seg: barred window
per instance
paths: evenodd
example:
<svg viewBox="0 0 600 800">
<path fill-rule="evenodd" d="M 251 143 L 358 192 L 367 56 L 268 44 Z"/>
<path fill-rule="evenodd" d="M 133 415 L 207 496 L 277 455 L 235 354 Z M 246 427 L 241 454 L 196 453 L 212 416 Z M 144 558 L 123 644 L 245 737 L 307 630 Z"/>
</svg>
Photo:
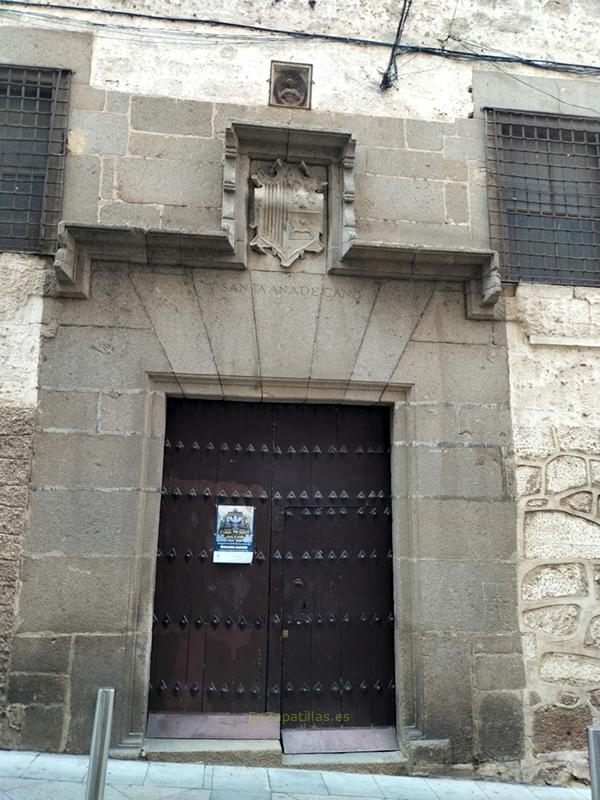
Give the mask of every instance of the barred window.
<svg viewBox="0 0 600 800">
<path fill-rule="evenodd" d="M 0 250 L 31 252 L 51 252 L 54 246 L 61 208 L 68 107 L 69 73 L 65 71 L 0 65 Z"/>
<path fill-rule="evenodd" d="M 486 108 L 486 118 L 490 229 L 493 247 L 500 253 L 503 280 L 600 286 L 600 120 L 587 118 Z"/>
</svg>

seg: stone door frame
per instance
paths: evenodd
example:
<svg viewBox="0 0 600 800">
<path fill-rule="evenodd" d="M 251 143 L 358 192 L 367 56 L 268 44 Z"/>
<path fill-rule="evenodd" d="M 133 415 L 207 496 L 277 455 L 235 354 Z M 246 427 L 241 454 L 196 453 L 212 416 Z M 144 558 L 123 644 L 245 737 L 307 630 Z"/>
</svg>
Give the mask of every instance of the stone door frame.
<svg viewBox="0 0 600 800">
<path fill-rule="evenodd" d="M 131 627 L 136 633 L 131 639 L 126 657 L 129 733 L 118 743 L 120 747 L 140 749 L 143 744 L 147 718 L 153 607 L 155 586 L 156 552 L 158 537 L 163 458 L 162 449 L 151 445 L 164 440 L 166 427 L 166 397 L 183 397 L 191 399 L 217 399 L 242 401 L 332 403 L 385 405 L 391 408 L 391 449 L 390 460 L 392 495 L 393 576 L 395 627 L 396 691 L 396 725 L 399 749 L 406 752 L 408 748 L 408 729 L 415 717 L 414 656 L 412 642 L 412 532 L 410 504 L 400 500 L 409 497 L 412 480 L 408 444 L 409 408 L 408 399 L 410 387 L 398 384 L 383 384 L 372 382 L 313 380 L 274 378 L 239 378 L 232 376 L 204 376 L 169 373 L 148 373 L 149 391 L 147 395 L 145 441 L 147 442 L 140 467 L 144 489 L 140 494 L 137 512 L 136 558 L 132 559 L 129 587 L 129 612 Z"/>
</svg>

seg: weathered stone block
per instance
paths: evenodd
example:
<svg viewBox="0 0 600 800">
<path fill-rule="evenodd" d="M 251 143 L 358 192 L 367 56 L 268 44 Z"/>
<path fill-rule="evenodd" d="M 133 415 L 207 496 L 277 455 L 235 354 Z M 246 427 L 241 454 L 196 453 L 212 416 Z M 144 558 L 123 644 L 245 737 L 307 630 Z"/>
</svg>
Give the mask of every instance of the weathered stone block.
<svg viewBox="0 0 600 800">
<path fill-rule="evenodd" d="M 540 677 L 545 681 L 569 685 L 584 686 L 595 689 L 600 683 L 600 659 L 590 656 L 584 656 L 576 654 L 558 653 L 548 653 L 543 655 L 540 668 Z"/>
<path fill-rule="evenodd" d="M 523 713 L 520 695 L 503 692 L 490 692 L 480 697 L 476 714 L 479 720 L 478 751 L 477 755 L 484 760 L 517 760 L 523 755 L 524 732 Z"/>
<path fill-rule="evenodd" d="M 441 404 L 417 405 L 412 410 L 415 427 L 415 442 L 430 443 L 452 442 L 456 441 L 457 417 L 457 411 L 455 407 Z"/>
<path fill-rule="evenodd" d="M 575 456 L 558 456 L 547 465 L 546 472 L 546 487 L 548 492 L 556 493 L 564 491 L 568 489 L 574 489 L 583 486 L 587 483 L 587 469 L 585 460 Z"/>
<path fill-rule="evenodd" d="M 480 344 L 489 345 L 494 343 L 494 332 L 492 324 L 480 321 L 476 322 L 466 319 L 464 291 L 435 290 L 423 314 L 411 337 L 413 341 L 441 342 L 445 343 L 454 342 L 464 344 Z"/>
<path fill-rule="evenodd" d="M 97 222 L 101 167 L 100 160 L 97 156 L 87 155 L 69 155 L 65 160 L 63 212 L 61 217 L 70 221 L 92 223 Z"/>
<path fill-rule="evenodd" d="M 223 159 L 223 142 L 213 138 L 203 138 L 188 136 L 180 136 L 139 133 L 133 132 L 129 137 L 129 154 L 146 158 L 161 158 L 179 161 L 193 161 L 201 163 L 207 163 L 220 164 Z"/>
<path fill-rule="evenodd" d="M 123 631 L 127 626 L 128 590 L 130 564 L 122 558 L 93 557 L 63 559 L 65 558 L 51 557 L 24 558 L 22 571 L 23 597 L 27 597 L 27 603 L 22 604 L 19 633 L 51 631 L 57 633 L 85 632 L 89 631 L 108 632 Z"/>
<path fill-rule="evenodd" d="M 493 403 L 500 406 L 509 404 L 508 367 L 505 348 L 492 346 L 449 344 L 410 341 L 391 379 L 393 382 L 414 384 L 414 399 L 421 401 L 437 401 L 442 397 L 447 402 L 461 402 L 473 404 Z"/>
<path fill-rule="evenodd" d="M 80 392 L 74 391 L 58 392 L 39 390 L 38 424 L 43 430 L 52 428 L 92 432 L 96 429 L 97 421 L 98 394 L 94 392 Z"/>
<path fill-rule="evenodd" d="M 54 319 L 60 319 L 61 324 L 68 326 L 90 326 L 99 328 L 150 329 L 151 324 L 140 298 L 126 270 L 101 270 L 102 264 L 94 265 L 91 287 L 91 298 L 83 304 L 45 298 L 44 303 L 45 321 L 50 322 Z M 140 349 L 136 342 L 135 349 Z M 78 334 L 83 335 L 81 329 Z"/>
<path fill-rule="evenodd" d="M 24 529 L 25 513 L 23 509 L 0 505 L 0 533 L 17 537 L 21 535 Z"/>
<path fill-rule="evenodd" d="M 20 459 L 24 460 L 30 458 L 32 441 L 30 436 L 16 436 L 0 435 L 0 458 Z"/>
<path fill-rule="evenodd" d="M 446 220 L 451 223 L 460 224 L 469 223 L 470 217 L 469 194 L 467 184 L 455 183 L 446 183 L 444 189 L 446 213 Z"/>
<path fill-rule="evenodd" d="M 16 561 L 20 558 L 21 552 L 21 547 L 20 532 L 17 524 L 10 533 L 0 533 L 0 561 Z"/>
<path fill-rule="evenodd" d="M 141 488 L 142 440 L 137 438 L 113 435 L 93 435 L 66 433 L 42 433 L 36 435 L 35 456 L 32 471 L 32 483 L 37 487 L 48 485 L 95 487 Z"/>
<path fill-rule="evenodd" d="M 441 151 L 443 144 L 443 135 L 446 129 L 443 125 L 435 122 L 408 119 L 405 121 L 406 129 L 406 139 L 408 147 L 412 149 L 420 150 Z"/>
<path fill-rule="evenodd" d="M 93 88 L 91 86 L 81 83 L 76 83 L 71 87 L 70 96 L 70 107 L 75 110 L 80 111 L 103 111 L 106 99 L 106 91 Z"/>
<path fill-rule="evenodd" d="M 128 434 L 135 433 L 144 433 L 146 428 L 147 393 L 123 394 L 115 392 L 113 393 L 100 395 L 100 432 L 105 433 Z"/>
<path fill-rule="evenodd" d="M 125 664 L 125 659 L 127 648 L 127 637 L 123 635 L 115 636 L 98 636 L 90 635 L 76 637 L 74 645 L 74 655 L 72 665 L 70 703 L 70 720 L 67 744 L 67 751 L 89 753 L 97 687 L 112 686 L 116 691 L 116 696 L 120 698 L 114 709 L 112 744 L 117 744 L 129 731 L 128 723 L 129 715 L 129 686 Z"/>
<path fill-rule="evenodd" d="M 525 516 L 525 530 L 526 556 L 530 558 L 589 558 L 600 557 L 600 524 L 589 520 L 559 511 L 528 511 Z"/>
<path fill-rule="evenodd" d="M 202 232 L 211 232 L 220 230 L 221 224 L 221 208 L 209 208 L 189 206 L 175 206 L 165 205 L 162 212 L 161 225 L 163 229 L 177 230 L 195 233 Z M 197 271 L 193 274 L 196 276 L 199 271 Z"/>
<path fill-rule="evenodd" d="M 516 493 L 518 497 L 526 496 L 540 493 L 542 486 L 542 472 L 540 467 L 524 466 L 519 466 L 515 468 L 515 485 Z"/>
<path fill-rule="evenodd" d="M 0 483 L 6 485 L 20 485 L 27 484 L 29 477 L 29 459 L 10 459 L 0 459 Z"/>
<path fill-rule="evenodd" d="M 51 675 L 43 673 L 20 673 L 13 670 L 10 677 L 8 696 L 8 702 L 26 705 L 36 704 L 41 705 L 55 705 L 64 703 L 66 688 L 66 676 Z"/>
<path fill-rule="evenodd" d="M 131 97 L 129 94 L 115 91 L 107 91 L 106 96 L 106 111 L 112 113 L 123 114 L 127 114 L 129 110 Z"/>
<path fill-rule="evenodd" d="M 478 128 L 477 135 L 469 138 L 446 136 L 444 140 L 444 155 L 449 159 L 462 159 L 480 164 L 485 164 L 485 136 L 482 130 Z M 480 122 L 480 120 L 468 120 L 475 122 Z M 465 120 L 460 121 L 465 123 Z"/>
<path fill-rule="evenodd" d="M 561 450 L 573 450 L 585 453 L 596 454 L 600 453 L 600 429 L 596 427 L 578 427 L 571 426 L 557 428 L 556 435 Z"/>
<path fill-rule="evenodd" d="M 450 739 L 453 761 L 464 762 L 472 759 L 473 714 L 470 682 L 466 678 L 470 671 L 469 647 L 467 641 L 443 637 L 425 636 L 420 640 L 422 663 L 422 681 L 425 703 L 422 713 L 424 733 L 428 739 Z M 440 669 L 440 664 L 444 664 L 444 669 Z"/>
<path fill-rule="evenodd" d="M 42 635 L 40 636 L 15 636 L 12 643 L 11 664 L 12 671 L 19 672 L 67 673 L 71 641 L 71 636 L 54 636 Z"/>
<path fill-rule="evenodd" d="M 147 385 L 147 371 L 165 372 L 170 373 L 172 369 L 154 332 L 139 330 L 91 327 L 61 327 L 55 338 L 46 343 L 46 360 L 40 364 L 40 381 L 43 386 L 66 390 L 82 386 L 104 390 L 109 387 L 113 390 L 135 388 Z"/>
<path fill-rule="evenodd" d="M 117 194 L 120 199 L 128 203 L 143 203 L 216 207 L 221 204 L 221 171 L 218 165 L 204 165 L 160 158 L 152 159 L 131 159 L 122 159 L 117 165 Z"/>
<path fill-rule="evenodd" d="M 572 604 L 548 606 L 524 611 L 522 615 L 524 624 L 528 627 L 534 629 L 541 630 L 550 635 L 559 636 L 571 636 L 575 633 L 580 619 L 581 609 L 578 605 Z"/>
<path fill-rule="evenodd" d="M 592 717 L 589 708 L 582 706 L 574 708 L 563 708 L 555 706 L 546 706 L 535 711 L 533 718 L 533 745 L 534 753 L 549 752 L 563 750 L 578 750 L 587 748 L 586 726 L 592 724 Z"/>
<path fill-rule="evenodd" d="M 13 508 L 23 508 L 27 505 L 28 495 L 28 486 L 0 486 L 0 508 L 8 507 Z"/>
<path fill-rule="evenodd" d="M 47 707 L 39 705 L 30 705 L 23 707 L 19 703 L 10 707 L 13 715 L 17 712 L 20 718 L 19 747 L 22 749 L 47 752 L 60 752 L 65 712 L 64 706 L 55 706 Z"/>
<path fill-rule="evenodd" d="M 138 493 L 116 490 L 112 492 L 75 489 L 36 491 L 31 494 L 31 524 L 25 544 L 26 552 L 37 554 L 48 553 L 61 553 L 65 556 L 87 557 L 91 552 L 97 555 L 116 556 L 121 554 L 124 558 L 133 554 L 138 520 L 138 507 L 140 500 Z"/>
<path fill-rule="evenodd" d="M 102 224 L 115 225 L 128 225 L 147 229 L 152 228 L 159 228 L 161 219 L 161 207 L 157 205 L 139 203 L 109 202 L 101 205 L 99 212 L 99 220 Z"/>
<path fill-rule="evenodd" d="M 491 408 L 484 406 L 477 406 L 463 405 L 458 408 L 458 441 L 473 444 L 508 446 L 511 440 L 511 418 L 509 410 L 500 408 Z"/>
<path fill-rule="evenodd" d="M 584 640 L 584 646 L 600 650 L 600 616 L 595 616 L 590 622 L 585 635 Z"/>
<path fill-rule="evenodd" d="M 415 626 L 421 630 L 449 633 L 458 631 L 483 633 L 493 630 L 499 633 L 513 631 L 517 629 L 514 569 L 511 564 L 455 561 L 423 561 L 415 564 L 414 571 L 418 597 L 415 609 Z M 430 587 L 437 587 L 433 593 Z"/>
<path fill-rule="evenodd" d="M 128 122 L 124 116 L 107 113 L 100 113 L 92 111 L 80 111 L 76 110 L 71 113 L 69 123 L 69 150 L 78 155 L 86 154 L 101 155 L 123 155 L 127 152 L 128 130 Z"/>
<path fill-rule="evenodd" d="M 475 657 L 474 661 L 475 671 L 475 683 L 478 691 L 511 690 L 521 689 L 525 684 L 525 675 L 522 655 L 518 654 L 496 654 L 492 655 L 483 654 Z"/>
<path fill-rule="evenodd" d="M 35 414 L 34 409 L 11 406 L 0 406 L 0 435 L 24 435 L 32 433 Z"/>
<path fill-rule="evenodd" d="M 211 136 L 212 130 L 212 104 L 160 97 L 133 96 L 131 102 L 131 128 L 137 130 L 207 137 Z"/>
<path fill-rule="evenodd" d="M 540 600 L 550 597 L 558 597 L 579 596 L 587 594 L 588 585 L 585 567 L 581 564 L 574 563 L 570 564 L 555 564 L 539 566 L 529 571 L 524 577 L 522 585 L 522 599 L 527 600 Z"/>
<path fill-rule="evenodd" d="M 561 499 L 560 504 L 578 512 L 591 514 L 593 509 L 593 494 L 590 492 L 576 492 Z"/>
<path fill-rule="evenodd" d="M 390 219 L 407 220 L 413 222 L 443 223 L 445 218 L 443 187 L 443 182 L 432 182 L 422 179 L 401 178 L 369 175 L 364 176 L 356 175 L 356 213 L 358 218 Z"/>
<path fill-rule="evenodd" d="M 502 499 L 505 494 L 503 482 L 503 465 L 501 452 L 491 448 L 468 447 L 460 448 L 438 448 L 421 445 L 415 448 L 415 462 L 416 466 L 415 487 L 416 494 L 428 497 L 449 497 L 479 499 Z"/>
<path fill-rule="evenodd" d="M 166 355 L 169 365 L 169 372 L 173 371 L 185 374 L 217 374 L 211 343 L 200 311 L 198 299 L 193 281 L 189 275 L 166 274 L 162 273 L 151 274 L 133 273 L 131 279 L 157 334 L 161 348 Z M 186 331 L 185 341 L 181 336 L 182 329 Z"/>
<path fill-rule="evenodd" d="M 464 161 L 447 159 L 438 153 L 406 151 L 389 147 L 385 148 L 369 148 L 367 152 L 367 172 L 379 175 L 385 175 L 408 178 L 425 178 L 437 180 L 466 181 L 468 176 L 467 166 Z"/>
</svg>

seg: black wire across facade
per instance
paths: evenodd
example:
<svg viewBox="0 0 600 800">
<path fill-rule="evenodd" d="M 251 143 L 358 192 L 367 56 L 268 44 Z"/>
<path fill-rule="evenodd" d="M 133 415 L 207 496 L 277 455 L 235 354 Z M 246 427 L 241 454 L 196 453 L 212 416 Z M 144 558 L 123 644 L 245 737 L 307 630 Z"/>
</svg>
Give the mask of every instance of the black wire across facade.
<svg viewBox="0 0 600 800">
<path fill-rule="evenodd" d="M 486 127 L 490 233 L 493 247 L 500 253 L 503 280 L 578 285 L 600 286 L 600 119 L 486 108 Z"/>
</svg>

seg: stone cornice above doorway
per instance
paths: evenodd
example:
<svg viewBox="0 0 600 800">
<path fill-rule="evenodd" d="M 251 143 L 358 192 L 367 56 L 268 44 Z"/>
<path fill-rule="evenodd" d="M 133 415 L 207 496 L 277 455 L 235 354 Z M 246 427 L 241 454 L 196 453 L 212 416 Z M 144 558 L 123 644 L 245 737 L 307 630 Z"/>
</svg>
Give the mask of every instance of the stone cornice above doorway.
<svg viewBox="0 0 600 800">
<path fill-rule="evenodd" d="M 247 267 L 236 258 L 225 233 L 199 234 L 118 226 L 94 225 L 62 222 L 59 229 L 59 246 L 54 263 L 57 279 L 58 296 L 84 299 L 89 297 L 92 261 L 155 266 L 159 268 L 214 268 L 228 270 L 243 270 Z M 466 286 L 467 317 L 471 319 L 494 319 L 494 306 L 500 294 L 501 286 L 497 265 L 497 255 L 494 251 L 458 249 L 450 250 L 434 248 L 355 242 L 349 247 L 345 257 L 327 272 L 332 275 L 426 281 L 459 282 Z"/>
</svg>

